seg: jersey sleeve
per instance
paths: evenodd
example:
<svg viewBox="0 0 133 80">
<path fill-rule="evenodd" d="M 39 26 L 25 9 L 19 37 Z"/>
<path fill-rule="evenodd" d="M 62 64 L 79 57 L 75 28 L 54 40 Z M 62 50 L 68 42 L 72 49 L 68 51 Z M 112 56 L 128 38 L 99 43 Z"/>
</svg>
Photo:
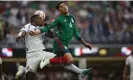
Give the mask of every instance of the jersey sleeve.
<svg viewBox="0 0 133 80">
<path fill-rule="evenodd" d="M 126 60 L 125 64 L 128 65 L 129 65 L 129 56 Z"/>
<path fill-rule="evenodd" d="M 20 31 L 23 31 L 28 32 L 29 27 L 28 26 L 24 26 Z"/>
<path fill-rule="evenodd" d="M 76 38 L 76 39 L 80 41 L 81 39 L 80 33 L 78 32 L 76 27 L 78 26 L 74 26 L 74 35 Z"/>
<path fill-rule="evenodd" d="M 28 31 L 28 27 L 25 26 L 23 27 L 22 28 L 18 34 L 18 36 L 21 36 L 23 32 L 27 32 Z"/>
<path fill-rule="evenodd" d="M 74 36 L 75 36 L 77 40 L 81 40 L 81 38 L 80 34 L 77 29 L 76 21 L 74 16 L 73 15 L 74 23 Z"/>
<path fill-rule="evenodd" d="M 47 26 L 42 27 L 44 28 L 40 28 L 41 33 L 46 32 L 47 32 L 51 29 L 58 25 L 59 23 L 59 18 L 58 18 L 56 19 L 52 22 L 52 23 L 47 25 Z"/>
</svg>

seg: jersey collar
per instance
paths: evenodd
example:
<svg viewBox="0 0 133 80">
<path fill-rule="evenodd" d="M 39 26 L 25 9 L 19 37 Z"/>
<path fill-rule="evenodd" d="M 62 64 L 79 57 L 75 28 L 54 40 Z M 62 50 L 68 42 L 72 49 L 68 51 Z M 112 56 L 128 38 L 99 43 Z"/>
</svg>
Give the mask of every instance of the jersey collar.
<svg viewBox="0 0 133 80">
<path fill-rule="evenodd" d="M 70 16 L 70 13 L 67 14 L 69 15 L 62 14 L 60 15 L 66 16 Z"/>
</svg>

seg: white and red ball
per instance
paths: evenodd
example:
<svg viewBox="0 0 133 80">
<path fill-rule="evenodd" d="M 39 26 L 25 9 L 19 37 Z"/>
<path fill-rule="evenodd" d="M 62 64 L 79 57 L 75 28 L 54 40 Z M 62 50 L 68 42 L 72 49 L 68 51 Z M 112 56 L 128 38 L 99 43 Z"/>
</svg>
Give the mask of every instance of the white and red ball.
<svg viewBox="0 0 133 80">
<path fill-rule="evenodd" d="M 44 11 L 40 10 L 38 10 L 33 14 L 40 15 L 41 18 L 44 19 L 45 19 L 45 15 Z"/>
</svg>

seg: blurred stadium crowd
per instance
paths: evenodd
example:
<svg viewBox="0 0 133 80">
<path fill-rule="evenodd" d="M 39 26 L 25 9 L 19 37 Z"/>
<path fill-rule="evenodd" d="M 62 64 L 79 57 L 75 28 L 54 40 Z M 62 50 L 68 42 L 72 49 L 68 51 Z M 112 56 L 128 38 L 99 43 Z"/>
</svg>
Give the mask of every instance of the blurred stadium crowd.
<svg viewBox="0 0 133 80">
<path fill-rule="evenodd" d="M 128 1 L 113 1 L 109 2 L 105 1 L 99 1 L 95 2 L 91 1 L 84 2 L 86 1 L 75 1 L 71 2 L 66 2 L 69 7 L 69 11 L 75 16 L 77 21 L 78 29 L 80 32 L 82 37 L 89 42 L 93 44 L 129 44 L 133 43 L 133 37 L 132 39 L 133 31 L 133 3 Z M 33 2 L 27 1 L 20 2 L 22 1 L 14 2 L 16 1 L 12 2 L 0 2 L 0 44 L 4 45 L 5 46 L 18 46 L 18 44 L 16 44 L 15 37 L 19 31 L 23 26 L 24 25 L 29 22 L 29 19 L 32 14 L 37 10 L 39 9 L 44 11 L 46 13 L 46 17 L 45 22 L 49 22 L 53 19 L 58 15 L 58 13 L 55 8 L 57 1 L 49 1 L 51 2 L 46 1 L 42 2 L 36 1 Z M 77 42 L 74 38 L 72 41 L 73 44 L 78 44 L 78 40 Z M 21 46 L 22 48 L 22 45 L 19 44 L 19 48 Z"/>
</svg>

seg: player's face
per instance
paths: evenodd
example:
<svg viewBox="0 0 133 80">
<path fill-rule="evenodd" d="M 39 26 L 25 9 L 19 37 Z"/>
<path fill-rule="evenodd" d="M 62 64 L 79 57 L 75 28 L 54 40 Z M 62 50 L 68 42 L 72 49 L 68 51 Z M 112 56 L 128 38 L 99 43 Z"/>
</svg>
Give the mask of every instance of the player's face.
<svg viewBox="0 0 133 80">
<path fill-rule="evenodd" d="M 61 3 L 59 7 L 59 12 L 63 14 L 67 13 L 68 11 L 68 7 L 65 5 L 67 4 Z"/>
<path fill-rule="evenodd" d="M 38 16 L 35 21 L 36 25 L 41 27 L 42 25 L 43 27 L 44 21 L 40 16 L 39 16 Z"/>
</svg>

